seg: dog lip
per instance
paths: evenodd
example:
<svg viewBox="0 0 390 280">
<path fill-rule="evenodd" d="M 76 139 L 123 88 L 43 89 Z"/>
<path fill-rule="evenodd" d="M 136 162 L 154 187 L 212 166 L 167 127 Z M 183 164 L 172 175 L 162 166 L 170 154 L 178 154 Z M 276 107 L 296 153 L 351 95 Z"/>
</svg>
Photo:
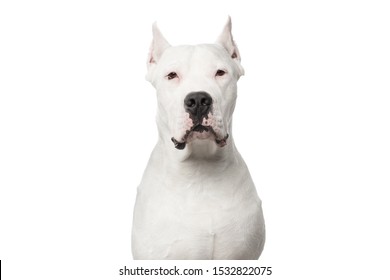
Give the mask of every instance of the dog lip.
<svg viewBox="0 0 390 280">
<path fill-rule="evenodd" d="M 190 130 L 192 131 L 199 132 L 201 133 L 205 131 L 208 132 L 210 129 L 210 127 L 204 126 L 200 124 L 199 124 L 195 126 Z"/>
<path fill-rule="evenodd" d="M 172 136 L 171 140 L 174 144 L 176 149 L 182 150 L 184 149 L 186 145 L 186 141 L 184 142 L 180 142 L 178 141 L 173 137 Z"/>
<path fill-rule="evenodd" d="M 198 133 L 206 132 L 210 132 L 215 138 L 215 142 L 219 147 L 223 147 L 227 145 L 227 140 L 229 136 L 229 134 L 225 134 L 227 135 L 221 139 L 217 137 L 217 135 L 212 127 L 206 126 L 204 126 L 199 124 L 191 128 L 191 130 L 187 130 L 185 135 L 183 136 L 182 141 L 179 141 L 172 137 L 171 140 L 174 144 L 175 148 L 179 150 L 183 150 L 186 146 L 189 135 L 193 132 L 200 132 Z"/>
<path fill-rule="evenodd" d="M 225 147 L 223 146 L 227 145 L 227 140 L 226 142 L 227 138 L 228 140 L 229 134 L 225 134 L 227 135 L 222 139 L 218 139 L 216 138 L 215 142 L 221 147 Z"/>
</svg>

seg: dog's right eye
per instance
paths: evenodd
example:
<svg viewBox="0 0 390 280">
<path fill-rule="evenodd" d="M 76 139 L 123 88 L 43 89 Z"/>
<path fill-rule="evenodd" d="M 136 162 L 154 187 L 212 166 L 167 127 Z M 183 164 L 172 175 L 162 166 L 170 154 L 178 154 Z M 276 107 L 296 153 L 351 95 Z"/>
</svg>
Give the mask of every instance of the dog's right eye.
<svg viewBox="0 0 390 280">
<path fill-rule="evenodd" d="M 217 71 L 215 75 L 216 76 L 222 76 L 226 74 L 226 71 L 220 69 L 218 70 Z"/>
<path fill-rule="evenodd" d="M 169 79 L 167 80 L 171 80 L 178 77 L 177 73 L 175 72 L 170 72 L 166 77 Z"/>
</svg>

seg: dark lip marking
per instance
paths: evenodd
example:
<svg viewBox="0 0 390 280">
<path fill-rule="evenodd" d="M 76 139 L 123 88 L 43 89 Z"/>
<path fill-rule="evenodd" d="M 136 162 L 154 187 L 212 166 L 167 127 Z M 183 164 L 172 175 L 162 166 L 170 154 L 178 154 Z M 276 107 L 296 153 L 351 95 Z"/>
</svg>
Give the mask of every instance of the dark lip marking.
<svg viewBox="0 0 390 280">
<path fill-rule="evenodd" d="M 230 134 L 226 134 L 226 136 L 222 139 L 221 140 L 217 139 L 215 140 L 217 144 L 221 147 L 223 147 L 227 144 L 226 140 L 228 139 L 229 135 Z"/>
<path fill-rule="evenodd" d="M 185 148 L 186 144 L 186 142 L 178 142 L 173 136 L 171 139 L 174 144 L 176 149 L 181 150 L 183 150 Z"/>
<path fill-rule="evenodd" d="M 209 131 L 209 127 L 207 127 L 199 124 L 197 125 L 196 126 L 192 128 L 192 131 L 200 132 L 200 133 L 205 131 L 207 132 Z"/>
<path fill-rule="evenodd" d="M 212 127 L 208 126 L 204 126 L 199 124 L 197 125 L 192 127 L 191 130 L 187 130 L 181 141 L 176 140 L 173 136 L 171 139 L 172 143 L 173 142 L 176 149 L 182 150 L 186 147 L 188 136 L 189 138 L 190 133 L 194 131 L 197 132 L 205 132 L 203 131 L 209 132 L 209 131 L 214 135 L 216 144 L 220 147 L 224 147 L 227 143 L 226 139 L 227 140 L 230 134 L 226 134 L 225 138 L 219 139 L 218 140 L 217 135 Z"/>
</svg>

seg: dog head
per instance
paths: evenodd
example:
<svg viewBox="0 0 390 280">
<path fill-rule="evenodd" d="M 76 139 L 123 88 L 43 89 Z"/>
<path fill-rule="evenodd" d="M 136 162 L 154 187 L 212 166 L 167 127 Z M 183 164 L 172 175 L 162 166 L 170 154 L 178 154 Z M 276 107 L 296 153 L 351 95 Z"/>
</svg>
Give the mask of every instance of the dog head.
<svg viewBox="0 0 390 280">
<path fill-rule="evenodd" d="M 153 26 L 153 38 L 147 63 L 148 69 L 147 78 L 157 90 L 158 110 L 157 124 L 161 135 L 169 138 L 177 149 L 182 150 L 190 143 L 202 141 L 211 141 L 218 147 L 223 147 L 228 143 L 231 132 L 232 115 L 234 110 L 237 93 L 237 80 L 245 73 L 240 63 L 240 54 L 231 34 L 231 22 L 230 16 L 221 34 L 215 44 L 210 44 L 175 46 L 171 46 L 163 36 L 155 24 Z"/>
</svg>

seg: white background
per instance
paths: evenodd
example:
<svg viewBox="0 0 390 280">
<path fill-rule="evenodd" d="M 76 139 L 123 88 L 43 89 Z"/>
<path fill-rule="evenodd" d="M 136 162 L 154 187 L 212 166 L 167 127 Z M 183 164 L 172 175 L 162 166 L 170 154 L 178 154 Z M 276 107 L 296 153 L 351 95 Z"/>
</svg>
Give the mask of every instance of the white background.
<svg viewBox="0 0 390 280">
<path fill-rule="evenodd" d="M 267 240 L 260 264 L 274 267 L 273 279 L 390 279 L 389 265 L 390 109 L 390 10 L 384 1 L 88 1 L 0 1 L 0 258 L 3 262 L 3 279 L 121 279 L 117 270 L 126 264 L 131 266 L 131 232 L 132 210 L 137 187 L 156 139 L 155 114 L 156 106 L 154 90 L 145 80 L 146 57 L 151 39 L 151 25 L 156 20 L 170 44 L 181 44 L 213 42 L 221 30 L 228 15 L 232 16 L 234 37 L 239 47 L 246 74 L 239 82 L 239 93 L 234 122 L 234 135 L 237 145 L 248 165 L 262 199 L 267 227 Z"/>
</svg>

